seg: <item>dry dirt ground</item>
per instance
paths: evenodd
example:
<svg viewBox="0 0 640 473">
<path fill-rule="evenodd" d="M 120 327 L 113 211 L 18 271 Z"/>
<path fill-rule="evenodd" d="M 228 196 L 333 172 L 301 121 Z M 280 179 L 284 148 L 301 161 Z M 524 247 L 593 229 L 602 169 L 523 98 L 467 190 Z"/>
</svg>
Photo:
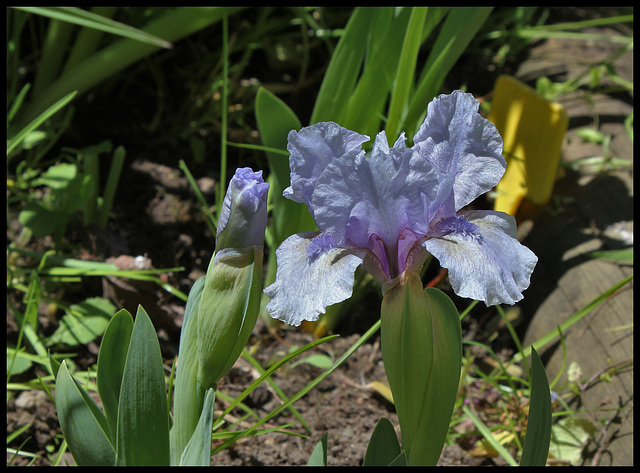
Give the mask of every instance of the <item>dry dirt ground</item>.
<svg viewBox="0 0 640 473">
<path fill-rule="evenodd" d="M 212 240 L 205 230 L 192 192 L 177 165 L 177 156 L 143 151 L 127 159 L 128 167 L 123 175 L 114 209 L 116 215 L 107 232 L 93 231 L 75 236 L 90 254 L 109 256 L 148 254 L 155 267 L 185 266 L 185 273 L 169 275 L 169 282 L 186 292 L 197 277 L 203 274 L 212 251 Z M 309 438 L 273 433 L 244 439 L 212 458 L 212 465 L 301 465 L 305 463 L 321 435 L 328 432 L 328 461 L 330 465 L 358 465 L 362 463 L 368 440 L 378 419 L 385 415 L 397 426 L 393 405 L 370 386 L 373 381 L 386 382 L 377 333 L 338 369 L 295 405 L 312 430 L 309 434 L 299 425 L 290 429 Z M 557 313 L 557 303 L 550 300 L 558 290 L 572 301 L 571 310 L 596 293 L 585 295 L 578 300 L 557 282 L 570 268 L 553 266 L 558 253 L 574 247 L 575 232 L 554 231 L 576 218 L 593 220 L 599 236 L 610 225 L 620 221 L 632 226 L 631 167 L 604 175 L 586 169 L 566 175 L 558 181 L 557 199 L 545 208 L 527 209 L 519 218 L 530 231 L 524 240 L 540 257 L 544 274 L 536 275 L 522 305 L 523 323 L 519 328 L 523 335 L 532 319 L 531 330 L 537 330 L 542 305 L 552 305 L 548 312 Z M 176 354 L 183 307 L 178 300 L 152 286 L 131 287 L 118 281 L 85 282 L 82 290 L 94 295 L 100 292 L 134 313 L 136 303 L 142 303 L 150 314 L 158 331 L 167 368 Z M 7 434 L 26 425 L 31 425 L 12 445 L 16 447 L 26 440 L 22 449 L 39 454 L 35 465 L 51 464 L 46 447 L 59 441 L 60 430 L 53 404 L 42 391 L 27 391 L 10 398 L 7 404 Z M 593 60 L 593 54 L 607 55 L 616 46 L 605 42 L 595 43 L 540 41 L 511 72 L 532 84 L 537 76 L 551 74 L 542 61 L 554 57 L 553 79 L 559 80 L 574 72 L 574 68 Z M 612 136 L 611 154 L 632 160 L 632 146 L 620 121 L 632 110 L 632 95 L 602 96 L 597 100 L 601 129 Z M 251 341 L 256 357 L 263 365 L 312 340 L 309 333 L 280 327 L 274 331 L 259 322 Z M 376 319 L 379 302 L 375 300 L 356 311 L 356 319 L 337 328 L 340 337 L 314 350 L 336 360 Z M 575 134 L 575 129 L 591 124 L 594 110 L 579 99 L 567 105 L 572 122 L 562 151 L 565 159 L 574 160 L 597 154 L 600 150 L 587 147 Z M 274 380 L 287 396 L 293 395 L 322 371 L 308 364 L 302 364 L 276 372 Z M 605 463 L 631 464 L 633 389 L 629 384 L 610 395 L 632 409 L 621 425 L 624 434 L 623 454 L 602 457 Z M 471 443 L 446 446 L 440 464 L 487 465 L 502 464 L 501 459 L 472 456 Z M 236 396 L 257 374 L 242 358 L 220 383 L 220 390 Z M 485 329 L 495 314 L 476 307 L 463 325 L 463 338 L 486 341 L 489 335 Z M 278 405 L 278 398 L 270 388 L 261 387 L 246 402 L 262 416 Z M 491 343 L 494 349 L 506 357 L 515 350 L 503 326 Z M 78 367 L 85 369 L 97 361 L 97 344 L 91 344 L 75 356 Z M 617 71 L 628 80 L 632 80 L 632 52 L 616 61 Z M 489 94 L 494 76 L 484 80 L 482 87 L 468 87 L 478 95 Z M 595 212 L 589 205 L 601 204 L 613 195 L 617 200 L 615 215 L 603 204 Z M 198 182 L 209 201 L 213 197 L 211 180 L 202 177 Z M 291 422 L 296 419 L 286 411 L 264 428 Z M 457 68 L 459 78 L 472 68 L 473 58 L 465 58 Z M 453 89 L 470 82 L 467 77 L 447 85 Z M 8 316 L 8 337 L 15 333 L 15 326 Z M 12 464 L 27 464 L 30 459 L 18 457 Z M 215 409 L 224 409 L 225 403 L 219 396 Z M 42 315 L 43 330 L 47 330 L 48 318 Z M 623 274 L 632 273 L 632 266 L 620 269 Z M 607 288 L 618 280 L 605 280 Z M 543 330 L 555 322 L 542 322 Z M 192 170 L 198 178 L 206 173 Z M 464 307 L 464 303 L 454 297 L 454 301 Z"/>
</svg>

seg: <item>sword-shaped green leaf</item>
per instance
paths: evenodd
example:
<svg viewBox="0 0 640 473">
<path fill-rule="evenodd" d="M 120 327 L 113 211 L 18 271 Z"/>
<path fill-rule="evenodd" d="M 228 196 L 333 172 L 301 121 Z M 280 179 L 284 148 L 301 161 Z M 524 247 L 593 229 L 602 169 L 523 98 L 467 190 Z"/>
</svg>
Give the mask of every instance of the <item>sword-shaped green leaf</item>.
<svg viewBox="0 0 640 473">
<path fill-rule="evenodd" d="M 109 434 L 112 444 L 115 445 L 116 440 L 118 403 L 124 368 L 133 326 L 133 318 L 127 310 L 122 309 L 113 316 L 106 329 L 102 340 L 98 357 L 97 370 L 97 382 L 98 390 L 109 428 Z"/>
<path fill-rule="evenodd" d="M 536 351 L 532 347 L 531 356 L 531 371 L 530 404 L 527 428 L 520 466 L 545 466 L 548 455 L 551 433 L 552 410 L 551 405 L 551 400 L 547 376 L 543 365 Z"/>
<path fill-rule="evenodd" d="M 71 375 L 68 371 L 65 360 L 59 365 L 56 380 L 55 400 L 59 420 L 65 439 L 76 462 L 80 466 L 113 466 L 115 462 L 115 451 L 109 440 L 106 418 L 95 402 L 75 379 Z"/>
<path fill-rule="evenodd" d="M 155 330 L 146 312 L 139 305 L 134 324 L 124 369 L 118 407 L 117 432 L 117 465 L 136 466 L 170 465 L 169 432 L 167 398 L 161 353 Z"/>
<path fill-rule="evenodd" d="M 211 458 L 211 439 L 215 394 L 214 388 L 208 388 L 206 394 L 200 418 L 193 434 L 181 456 L 180 465 L 199 466 L 210 466 Z"/>
<path fill-rule="evenodd" d="M 365 455 L 363 466 L 390 466 L 401 453 L 401 448 L 394 428 L 390 420 L 383 417 L 378 422 L 371 436 Z"/>
<path fill-rule="evenodd" d="M 312 453 L 309 459 L 307 466 L 327 466 L 327 443 L 328 435 L 329 434 L 325 433 L 317 444 Z"/>
</svg>

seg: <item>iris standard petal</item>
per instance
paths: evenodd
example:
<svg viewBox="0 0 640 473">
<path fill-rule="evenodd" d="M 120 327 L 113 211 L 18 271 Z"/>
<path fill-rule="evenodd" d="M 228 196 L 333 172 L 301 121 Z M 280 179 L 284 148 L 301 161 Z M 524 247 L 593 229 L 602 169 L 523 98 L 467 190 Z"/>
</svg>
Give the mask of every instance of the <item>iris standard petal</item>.
<svg viewBox="0 0 640 473">
<path fill-rule="evenodd" d="M 326 307 L 348 299 L 352 294 L 355 270 L 363 261 L 367 251 L 358 249 L 352 250 L 338 248 L 330 246 L 331 239 L 318 232 L 309 232 L 293 235 L 286 239 L 276 251 L 277 263 L 276 281 L 263 291 L 271 299 L 266 308 L 271 316 L 294 326 L 298 326 L 303 320 L 314 321 L 318 319 L 319 314 L 326 312 Z"/>
<path fill-rule="evenodd" d="M 496 185 L 506 170 L 506 162 L 502 156 L 503 141 L 495 126 L 478 113 L 479 103 L 472 95 L 461 91 L 455 91 L 449 95 L 441 95 L 428 104 L 427 117 L 414 137 L 414 147 L 421 158 L 429 161 L 443 176 L 437 199 L 434 203 L 436 207 L 447 199 L 453 191 L 455 210 L 459 210 Z M 447 175 L 454 179 L 444 179 Z"/>
<path fill-rule="evenodd" d="M 529 286 L 531 274 L 537 262 L 535 254 L 516 240 L 516 226 L 514 217 L 502 212 L 477 210 L 461 212 L 456 216 L 443 219 L 434 226 L 423 246 L 438 259 L 441 265 L 449 270 L 449 278 L 454 292 L 460 296 L 484 301 L 487 306 L 504 303 L 512 305 L 523 298 L 522 292 Z"/>
<path fill-rule="evenodd" d="M 380 240 L 387 248 L 396 246 L 401 233 L 404 229 L 418 230 L 421 224 L 426 232 L 428 221 L 425 215 L 425 207 L 435 195 L 438 176 L 429 164 L 418 171 L 412 171 L 409 166 L 412 150 L 405 147 L 403 134 L 390 149 L 385 133 L 381 132 L 377 135 L 370 158 L 360 155 L 354 160 L 349 156 L 344 156 L 333 161 L 318 178 L 312 200 L 316 221 L 321 230 L 332 234 L 340 245 L 348 244 L 375 251 L 370 242 Z"/>
<path fill-rule="evenodd" d="M 304 128 L 297 132 L 293 130 L 289 133 L 287 149 L 290 153 L 291 185 L 284 190 L 283 195 L 294 201 L 307 204 L 312 215 L 314 214 L 311 204 L 311 198 L 316 180 L 330 162 L 348 153 L 353 156 L 361 152 L 362 143 L 369 141 L 369 137 L 347 129 L 332 122 L 321 122 Z"/>
</svg>

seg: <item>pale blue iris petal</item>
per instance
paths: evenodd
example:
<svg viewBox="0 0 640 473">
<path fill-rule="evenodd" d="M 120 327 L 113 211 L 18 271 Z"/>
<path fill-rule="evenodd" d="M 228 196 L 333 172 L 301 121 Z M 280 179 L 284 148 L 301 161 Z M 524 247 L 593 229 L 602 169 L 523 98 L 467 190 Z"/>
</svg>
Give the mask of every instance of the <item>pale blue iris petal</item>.
<svg viewBox="0 0 640 473">
<path fill-rule="evenodd" d="M 255 172 L 250 168 L 238 168 L 229 183 L 222 205 L 218 222 L 216 248 L 217 252 L 226 247 L 239 248 L 262 245 L 267 219 L 267 199 L 269 184 L 264 182 L 262 176 L 262 170 Z"/>
<path fill-rule="evenodd" d="M 291 185 L 284 190 L 283 195 L 292 200 L 307 204 L 312 215 L 314 214 L 311 204 L 311 197 L 317 178 L 331 161 L 348 153 L 353 156 L 360 152 L 362 143 L 369 141 L 369 137 L 344 128 L 332 122 L 322 122 L 303 128 L 297 133 L 294 129 L 289 133 L 287 149 L 290 153 Z"/>
<path fill-rule="evenodd" d="M 459 210 L 482 194 L 488 191 L 498 183 L 506 168 L 506 163 L 502 155 L 503 141 L 495 126 L 478 113 L 479 103 L 472 95 L 461 91 L 455 91 L 449 95 L 441 95 L 428 104 L 427 117 L 414 137 L 414 145 L 419 156 L 433 164 L 443 177 L 441 186 L 436 201 L 436 205 L 446 200 L 452 191 L 454 195 L 455 211 Z M 443 176 L 455 176 L 453 181 L 448 181 Z"/>
<path fill-rule="evenodd" d="M 363 261 L 366 255 L 364 250 L 357 249 L 351 250 L 327 246 L 330 240 L 316 239 L 320 235 L 317 231 L 292 235 L 286 239 L 276 251 L 277 263 L 276 281 L 263 291 L 271 299 L 266 308 L 272 317 L 297 327 L 303 320 L 314 321 L 318 319 L 319 314 L 326 312 L 326 307 L 348 299 L 352 294 L 355 270 Z M 310 258 L 306 252 L 310 244 L 314 245 Z"/>
<path fill-rule="evenodd" d="M 537 262 L 535 254 L 516 240 L 516 226 L 514 217 L 501 212 L 479 210 L 460 212 L 458 216 L 439 221 L 428 235 L 433 238 L 424 241 L 423 246 L 438 259 L 441 265 L 449 270 L 449 278 L 454 291 L 458 296 L 484 301 L 487 306 L 504 303 L 512 305 L 523 298 L 522 292 L 529 286 L 531 274 Z"/>
<path fill-rule="evenodd" d="M 435 195 L 437 176 L 432 167 L 428 165 L 419 170 L 411 170 L 410 165 L 412 150 L 406 148 L 403 134 L 390 149 L 385 134 L 381 131 L 376 137 L 370 158 L 360 155 L 356 159 L 346 156 L 334 160 L 318 178 L 312 199 L 316 221 L 320 229 L 333 234 L 338 244 L 350 244 L 367 249 L 374 234 L 388 246 L 395 246 L 403 229 L 422 225 L 426 231 L 427 218 L 425 207 Z"/>
</svg>

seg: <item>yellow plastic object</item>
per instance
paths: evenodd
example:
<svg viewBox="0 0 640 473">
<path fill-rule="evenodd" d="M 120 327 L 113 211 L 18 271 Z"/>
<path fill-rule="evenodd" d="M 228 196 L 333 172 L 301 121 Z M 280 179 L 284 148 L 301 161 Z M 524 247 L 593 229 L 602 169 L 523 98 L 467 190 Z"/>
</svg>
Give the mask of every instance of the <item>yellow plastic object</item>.
<svg viewBox="0 0 640 473">
<path fill-rule="evenodd" d="M 530 87 L 511 76 L 503 75 L 496 80 L 491 113 L 488 118 L 495 124 L 504 141 L 504 154 L 507 161 L 506 172 L 496 188 L 497 192 L 494 209 L 515 215 L 524 195 L 535 204 L 544 204 L 549 200 L 557 173 L 563 139 L 568 128 L 568 116 L 564 107 L 560 104 L 546 100 Z"/>
</svg>

